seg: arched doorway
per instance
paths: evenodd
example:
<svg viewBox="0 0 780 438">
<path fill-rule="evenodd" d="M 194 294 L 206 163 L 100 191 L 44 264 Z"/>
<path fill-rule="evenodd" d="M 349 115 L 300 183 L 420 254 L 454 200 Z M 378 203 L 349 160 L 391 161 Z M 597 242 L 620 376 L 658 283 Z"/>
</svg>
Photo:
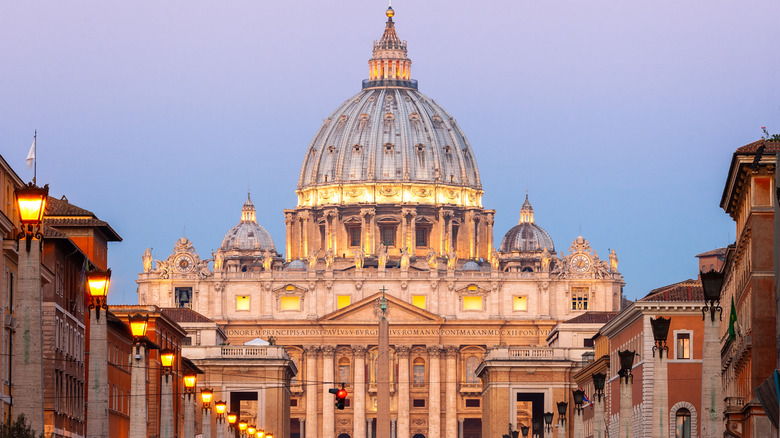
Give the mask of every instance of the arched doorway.
<svg viewBox="0 0 780 438">
<path fill-rule="evenodd" d="M 337 438 L 351 438 L 349 434 L 344 433 L 339 435 L 338 436 Z"/>
</svg>

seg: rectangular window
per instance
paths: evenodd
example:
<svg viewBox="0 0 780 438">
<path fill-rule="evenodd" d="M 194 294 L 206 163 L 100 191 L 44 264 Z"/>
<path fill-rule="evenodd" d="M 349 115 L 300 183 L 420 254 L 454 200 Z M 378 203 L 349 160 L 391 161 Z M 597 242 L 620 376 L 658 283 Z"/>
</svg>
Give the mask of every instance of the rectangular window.
<svg viewBox="0 0 780 438">
<path fill-rule="evenodd" d="M 361 245 L 361 228 L 359 227 L 350 227 L 349 230 L 350 242 L 350 246 L 353 247 L 360 247 Z"/>
<path fill-rule="evenodd" d="M 413 399 L 413 407 L 418 408 L 424 408 L 425 406 L 425 399 Z"/>
<path fill-rule="evenodd" d="M 583 341 L 583 346 L 586 347 L 594 347 L 594 340 L 591 338 L 585 338 Z"/>
<path fill-rule="evenodd" d="M 691 342 L 690 333 L 676 333 L 676 359 L 691 359 L 690 344 Z"/>
<path fill-rule="evenodd" d="M 417 247 L 427 247 L 430 245 L 428 244 L 429 228 L 427 227 L 417 227 L 415 230 L 415 241 Z"/>
<path fill-rule="evenodd" d="M 395 226 L 382 226 L 380 228 L 381 234 L 382 244 L 386 246 L 395 246 L 395 242 L 396 228 Z"/>
<path fill-rule="evenodd" d="M 413 384 L 419 385 L 423 385 L 425 382 L 425 364 L 417 364 L 413 366 Z"/>
<path fill-rule="evenodd" d="M 177 307 L 184 308 L 191 308 L 192 288 L 190 287 L 175 287 L 175 295 Z"/>
<path fill-rule="evenodd" d="M 588 288 L 578 287 L 572 287 L 572 295 L 571 310 L 588 310 Z"/>
<path fill-rule="evenodd" d="M 298 400 L 294 398 L 291 398 L 290 401 L 290 406 L 293 407 L 297 407 L 298 405 Z"/>
<path fill-rule="evenodd" d="M 482 296 L 463 296 L 463 311 L 482 311 Z"/>
<path fill-rule="evenodd" d="M 350 365 L 339 365 L 338 369 L 339 377 L 339 383 L 345 384 L 345 385 L 350 383 Z"/>
<path fill-rule="evenodd" d="M 417 307 L 422 309 L 426 309 L 426 301 L 427 297 L 424 295 L 415 295 L 413 296 L 412 297 L 412 304 Z"/>
<path fill-rule="evenodd" d="M 527 297 L 523 296 L 517 296 L 513 297 L 513 311 L 527 311 Z"/>
<path fill-rule="evenodd" d="M 249 311 L 250 309 L 250 297 L 248 296 L 236 296 L 236 310 L 239 311 Z"/>
<path fill-rule="evenodd" d="M 455 226 L 453 226 L 452 231 L 452 240 L 451 245 L 450 245 L 453 250 L 457 250 L 458 246 L 458 234 L 459 228 Z"/>
<path fill-rule="evenodd" d="M 337 296 L 337 309 L 341 309 L 350 305 L 351 303 L 351 296 L 347 295 L 340 295 L 342 296 Z"/>
<path fill-rule="evenodd" d="M 284 311 L 296 311 L 300 310 L 300 297 L 296 296 L 285 296 L 280 298 L 281 310 Z"/>
<path fill-rule="evenodd" d="M 466 399 L 465 402 L 465 406 L 468 407 L 472 407 L 476 408 L 480 407 L 480 399 Z"/>
</svg>

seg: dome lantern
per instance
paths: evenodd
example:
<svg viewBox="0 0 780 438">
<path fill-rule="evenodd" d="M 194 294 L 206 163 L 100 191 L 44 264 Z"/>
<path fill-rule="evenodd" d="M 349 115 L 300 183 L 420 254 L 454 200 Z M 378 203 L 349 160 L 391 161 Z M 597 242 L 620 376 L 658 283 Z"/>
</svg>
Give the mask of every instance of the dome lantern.
<svg viewBox="0 0 780 438">
<path fill-rule="evenodd" d="M 395 13 L 392 7 L 388 7 L 386 14 L 388 18 L 384 32 L 379 41 L 375 41 L 373 47 L 373 55 L 369 62 L 369 79 L 363 82 L 363 88 L 390 86 L 417 88 L 417 83 L 410 78 L 411 61 L 407 56 L 407 43 L 399 38 L 395 30 L 393 18 Z"/>
</svg>

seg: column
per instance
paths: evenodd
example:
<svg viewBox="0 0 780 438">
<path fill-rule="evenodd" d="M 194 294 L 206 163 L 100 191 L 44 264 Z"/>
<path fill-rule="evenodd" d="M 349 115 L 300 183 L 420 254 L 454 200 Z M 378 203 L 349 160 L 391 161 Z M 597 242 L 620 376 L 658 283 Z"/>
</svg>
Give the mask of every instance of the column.
<svg viewBox="0 0 780 438">
<path fill-rule="evenodd" d="M 493 250 L 493 232 L 494 218 L 491 213 L 487 218 L 486 224 L 487 228 L 487 251 L 488 257 L 492 256 Z"/>
<path fill-rule="evenodd" d="M 286 262 L 290 262 L 292 259 L 292 228 L 293 220 L 291 215 L 287 214 L 286 213 L 285 218 L 286 235 L 285 236 L 286 240 L 285 245 L 286 249 L 285 258 Z"/>
<path fill-rule="evenodd" d="M 440 235 L 439 236 L 439 252 L 440 257 L 446 253 L 446 219 L 444 211 L 440 211 L 439 220 Z"/>
<path fill-rule="evenodd" d="M 428 365 L 429 371 L 429 380 L 428 384 L 429 390 L 429 403 L 428 434 L 427 438 L 440 438 L 441 434 L 441 418 L 440 414 L 441 386 L 439 357 L 442 349 L 438 346 L 429 346 L 427 350 L 429 363 Z"/>
<path fill-rule="evenodd" d="M 183 429 L 182 438 L 193 438 L 195 434 L 195 409 L 194 394 L 188 392 L 185 396 L 183 402 L 183 412 L 184 416 L 183 421 Z"/>
<path fill-rule="evenodd" d="M 391 419 L 391 438 L 397 438 L 397 419 Z"/>
<path fill-rule="evenodd" d="M 302 437 L 306 437 L 306 422 L 305 418 L 301 418 L 303 419 L 299 419 L 300 429 L 300 436 Z"/>
<path fill-rule="evenodd" d="M 464 419 L 458 419 L 458 433 L 457 437 L 459 438 L 463 438 Z"/>
<path fill-rule="evenodd" d="M 399 364 L 398 401 L 397 435 L 403 438 L 410 437 L 410 422 L 409 418 L 410 400 L 410 381 L 409 377 L 410 367 L 409 361 L 410 353 L 410 347 L 406 346 L 396 346 L 395 350 L 399 360 Z"/>
<path fill-rule="evenodd" d="M 365 421 L 365 409 L 366 405 L 365 400 L 366 391 L 365 382 L 365 362 L 366 346 L 353 346 L 354 380 L 354 391 L 353 422 L 354 432 L 353 436 L 356 438 L 362 438 L 366 436 Z"/>
<path fill-rule="evenodd" d="M 371 254 L 376 254 L 377 252 L 378 245 L 380 242 L 381 237 L 378 231 L 376 221 L 376 215 L 372 212 L 370 219 L 371 226 L 370 230 L 371 236 L 370 240 Z M 379 235 L 379 239 L 377 238 Z"/>
<path fill-rule="evenodd" d="M 332 235 L 331 216 L 330 212 L 326 212 L 324 216 L 325 216 L 325 234 L 324 238 L 325 244 L 325 248 L 322 248 L 323 251 L 327 251 L 327 250 L 332 248 Z"/>
<path fill-rule="evenodd" d="M 217 418 L 216 425 L 216 438 L 225 438 L 225 427 L 226 421 L 224 417 L 224 416 L 221 418 Z"/>
<path fill-rule="evenodd" d="M 584 438 L 583 421 L 583 416 L 582 412 L 575 408 L 574 413 L 574 433 L 573 438 Z"/>
<path fill-rule="evenodd" d="M 335 396 L 329 393 L 329 389 L 339 387 L 336 382 L 334 376 L 334 366 L 335 348 L 332 346 L 325 346 L 321 349 L 323 361 L 323 400 L 322 407 L 323 413 L 322 438 L 334 438 L 335 434 Z"/>
<path fill-rule="evenodd" d="M 107 332 L 106 325 L 107 317 L 104 312 L 103 318 L 95 317 L 101 309 L 89 310 L 90 326 L 90 333 L 89 346 L 90 350 L 88 362 L 89 372 L 89 382 L 87 382 L 88 398 L 86 437 L 102 437 L 109 429 L 108 401 L 107 344 Z"/>
<path fill-rule="evenodd" d="M 410 237 L 409 248 L 410 256 L 414 256 L 416 249 L 416 212 L 411 210 L 410 215 Z"/>
<path fill-rule="evenodd" d="M 373 430 L 372 426 L 373 424 L 373 420 L 369 418 L 367 419 L 366 420 L 366 434 L 367 438 L 373 438 Z"/>
<path fill-rule="evenodd" d="M 299 230 L 298 243 L 299 248 L 298 251 L 298 259 L 304 259 L 309 254 L 305 251 L 304 242 L 304 229 L 303 220 L 299 215 L 298 220 L 298 226 Z"/>
<path fill-rule="evenodd" d="M 318 438 L 317 413 L 318 392 L 317 375 L 317 356 L 319 351 L 319 347 L 313 346 L 308 346 L 304 348 L 306 373 L 306 412 L 307 434 L 306 438 Z"/>
<path fill-rule="evenodd" d="M 724 432 L 724 422 L 719 419 L 724 411 L 721 378 L 721 363 L 719 335 L 720 319 L 717 313 L 712 319 L 710 314 L 706 314 L 704 321 L 703 340 L 702 387 L 702 410 L 700 418 L 701 430 L 701 438 L 723 437 Z"/>
<path fill-rule="evenodd" d="M 652 424 L 651 428 L 652 438 L 665 438 L 669 433 L 669 422 L 668 401 L 667 360 L 663 360 L 662 354 L 664 350 L 655 351 L 653 379 L 654 386 L 652 418 Z"/>
<path fill-rule="evenodd" d="M 29 249 L 24 248 L 26 243 L 19 241 L 18 290 L 16 297 L 16 316 L 17 324 L 13 347 L 12 368 L 14 388 L 13 407 L 13 416 L 24 414 L 28 423 L 37 434 L 44 433 L 44 390 L 42 344 L 42 299 L 41 276 L 41 241 L 33 238 Z"/>
<path fill-rule="evenodd" d="M 212 438 L 211 412 L 211 409 L 204 407 L 202 410 L 202 438 Z"/>
<path fill-rule="evenodd" d="M 633 430 L 633 418 L 632 395 L 632 382 L 630 377 L 620 377 L 620 392 L 619 415 L 619 429 L 618 434 L 619 438 L 632 438 Z"/>
<path fill-rule="evenodd" d="M 129 438 L 147 438 L 147 407 L 146 366 L 146 347 L 143 345 L 139 345 L 132 355 L 131 382 L 131 397 Z"/>
<path fill-rule="evenodd" d="M 401 223 L 402 227 L 402 242 L 399 248 L 403 249 L 404 247 L 409 248 L 409 237 L 407 232 L 408 230 L 407 224 L 407 220 L 408 211 L 403 209 L 402 214 L 402 219 Z"/>
<path fill-rule="evenodd" d="M 160 410 L 160 438 L 173 438 L 175 435 L 173 405 L 173 377 L 164 373 L 161 377 Z"/>
<path fill-rule="evenodd" d="M 593 428 L 593 438 L 606 438 L 605 428 L 604 421 L 604 409 L 605 411 L 604 403 L 605 403 L 603 395 L 599 394 L 600 395 L 594 395 L 594 399 L 593 401 L 594 405 Z"/>
<path fill-rule="evenodd" d="M 361 210 L 360 214 L 361 220 L 361 245 L 364 253 L 369 254 L 369 249 L 367 227 L 366 215 L 368 214 L 365 210 Z"/>
<path fill-rule="evenodd" d="M 458 432 L 457 409 L 457 368 L 456 361 L 458 350 L 458 346 L 447 346 L 445 349 L 445 367 L 446 371 L 445 386 L 446 384 L 445 393 L 446 406 L 445 423 L 445 437 L 456 437 Z"/>
</svg>

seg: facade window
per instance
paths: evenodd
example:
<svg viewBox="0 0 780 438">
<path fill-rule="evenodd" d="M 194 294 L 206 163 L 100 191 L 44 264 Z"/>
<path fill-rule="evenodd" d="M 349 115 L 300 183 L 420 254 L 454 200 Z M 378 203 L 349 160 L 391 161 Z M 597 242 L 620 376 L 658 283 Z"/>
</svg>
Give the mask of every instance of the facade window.
<svg viewBox="0 0 780 438">
<path fill-rule="evenodd" d="M 675 344 L 676 352 L 676 359 L 691 359 L 691 332 L 680 332 L 675 334 L 676 340 Z"/>
<path fill-rule="evenodd" d="M 349 230 L 350 242 L 350 246 L 353 247 L 360 247 L 361 245 L 361 227 L 350 227 Z"/>
<path fill-rule="evenodd" d="M 463 311 L 482 311 L 482 296 L 463 296 Z"/>
<path fill-rule="evenodd" d="M 572 290 L 572 295 L 571 310 L 588 310 L 588 288 L 574 287 Z"/>
<path fill-rule="evenodd" d="M 239 311 L 249 311 L 250 309 L 250 297 L 248 296 L 236 296 L 236 310 Z"/>
<path fill-rule="evenodd" d="M 428 247 L 429 245 L 428 241 L 429 233 L 429 227 L 417 227 L 415 230 L 415 241 L 416 247 Z"/>
<path fill-rule="evenodd" d="M 300 311 L 300 297 L 296 296 L 284 296 L 280 298 L 280 309 L 283 311 Z"/>
<path fill-rule="evenodd" d="M 517 296 L 513 297 L 513 311 L 527 311 L 527 297 L 523 296 Z"/>
<path fill-rule="evenodd" d="M 337 296 L 337 309 L 341 309 L 350 305 L 351 303 L 351 296 L 347 295 L 340 295 L 342 296 Z"/>
<path fill-rule="evenodd" d="M 476 356 L 470 356 L 465 363 L 465 369 L 466 375 L 465 377 L 466 383 L 480 383 L 480 380 L 475 373 L 476 370 L 479 365 L 480 361 Z"/>
<path fill-rule="evenodd" d="M 480 406 L 480 399 L 466 399 L 465 401 L 465 405 L 466 407 L 470 407 L 479 408 Z"/>
<path fill-rule="evenodd" d="M 412 304 L 417 307 L 422 309 L 426 309 L 426 303 L 427 297 L 424 295 L 415 295 L 413 296 L 412 297 Z"/>
<path fill-rule="evenodd" d="M 451 245 L 450 245 L 452 250 L 457 250 L 458 246 L 458 235 L 459 227 L 455 226 L 453 226 L 452 231 L 452 240 Z"/>
<path fill-rule="evenodd" d="M 339 383 L 347 385 L 350 383 L 350 363 L 347 358 L 343 358 L 339 360 L 338 371 Z"/>
<path fill-rule="evenodd" d="M 675 432 L 675 438 L 691 438 L 691 414 L 689 410 L 685 408 L 681 408 L 676 412 L 675 419 L 676 423 Z"/>
<path fill-rule="evenodd" d="M 414 360 L 413 365 L 413 384 L 418 385 L 425 385 L 425 361 L 419 357 Z"/>
<path fill-rule="evenodd" d="M 177 307 L 184 308 L 191 308 L 192 288 L 190 287 L 175 287 L 175 295 L 176 303 Z"/>
<path fill-rule="evenodd" d="M 413 399 L 413 407 L 418 408 L 424 408 L 425 406 L 425 399 Z"/>
<path fill-rule="evenodd" d="M 380 229 L 381 234 L 382 244 L 386 246 L 395 246 L 396 227 L 387 225 L 385 226 L 381 226 Z"/>
<path fill-rule="evenodd" d="M 325 226 L 323 225 L 319 227 L 320 237 L 320 247 L 324 249 L 326 248 L 326 237 Z"/>
</svg>

